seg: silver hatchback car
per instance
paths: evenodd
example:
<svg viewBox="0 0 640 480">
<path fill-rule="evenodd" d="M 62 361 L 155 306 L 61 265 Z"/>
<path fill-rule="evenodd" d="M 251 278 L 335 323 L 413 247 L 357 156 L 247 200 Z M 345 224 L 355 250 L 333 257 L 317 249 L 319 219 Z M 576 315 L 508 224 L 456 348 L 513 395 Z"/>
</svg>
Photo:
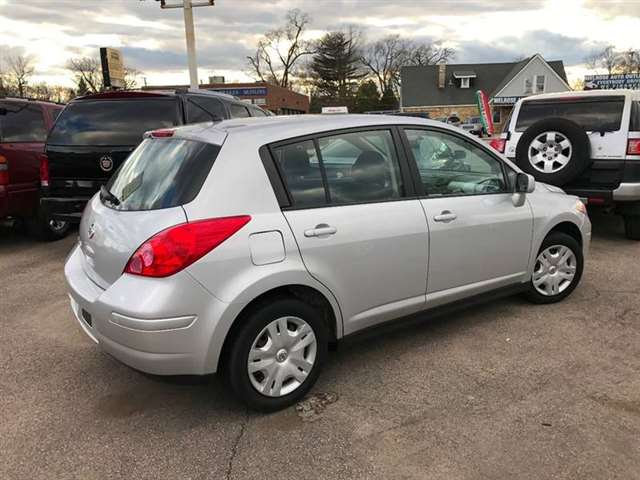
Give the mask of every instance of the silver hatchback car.
<svg viewBox="0 0 640 480">
<path fill-rule="evenodd" d="M 567 297 L 579 283 L 592 229 L 582 202 L 557 188 L 538 183 L 500 155 L 460 129 L 423 119 L 392 116 L 335 115 L 241 119 L 151 132 L 106 185 L 87 205 L 80 227 L 80 240 L 66 261 L 65 272 L 73 311 L 81 327 L 105 352 L 136 369 L 155 374 L 207 374 L 223 370 L 234 393 L 252 408 L 266 411 L 284 408 L 307 393 L 318 377 L 330 344 L 368 327 L 480 298 L 521 291 L 535 303 L 552 303 Z"/>
</svg>

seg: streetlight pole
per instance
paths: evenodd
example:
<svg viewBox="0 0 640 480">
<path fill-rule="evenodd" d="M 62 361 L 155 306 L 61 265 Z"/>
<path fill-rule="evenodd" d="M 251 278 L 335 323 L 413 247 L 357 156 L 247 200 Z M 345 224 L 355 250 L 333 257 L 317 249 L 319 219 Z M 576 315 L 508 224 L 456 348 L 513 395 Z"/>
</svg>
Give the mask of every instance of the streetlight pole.
<svg viewBox="0 0 640 480">
<path fill-rule="evenodd" d="M 175 8 L 182 8 L 184 13 L 185 33 L 188 61 L 188 65 L 190 81 L 190 87 L 195 89 L 199 87 L 197 68 L 195 41 L 195 35 L 193 13 L 193 8 L 203 6 L 214 6 L 214 0 L 202 0 L 198 1 L 188 0 L 182 0 L 182 3 L 171 4 L 167 4 L 165 0 L 160 0 L 162 9 Z"/>
</svg>

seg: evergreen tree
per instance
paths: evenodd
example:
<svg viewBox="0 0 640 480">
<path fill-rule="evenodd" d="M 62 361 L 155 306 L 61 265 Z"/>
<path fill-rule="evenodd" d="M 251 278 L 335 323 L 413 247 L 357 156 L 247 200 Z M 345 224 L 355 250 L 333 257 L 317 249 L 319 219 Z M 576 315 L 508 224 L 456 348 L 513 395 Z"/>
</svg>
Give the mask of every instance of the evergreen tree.
<svg viewBox="0 0 640 480">
<path fill-rule="evenodd" d="M 380 109 L 380 95 L 377 86 L 373 80 L 366 80 L 361 82 L 359 86 L 356 94 L 355 107 L 354 111 L 358 113 L 373 111 Z"/>
<path fill-rule="evenodd" d="M 380 104 L 380 110 L 394 110 L 398 109 L 399 103 L 396 97 L 392 86 L 388 86 L 383 93 Z"/>
<path fill-rule="evenodd" d="M 83 77 L 79 77 L 81 78 L 77 81 L 77 95 L 80 96 L 86 95 L 88 92 L 88 88 L 86 83 Z"/>
<path fill-rule="evenodd" d="M 329 103 L 345 105 L 352 104 L 357 81 L 364 76 L 360 61 L 360 50 L 357 36 L 353 31 L 343 32 L 338 31 L 325 34 L 317 43 L 315 52 L 309 66 L 311 75 L 316 78 L 314 86 L 318 97 L 325 98 Z"/>
</svg>

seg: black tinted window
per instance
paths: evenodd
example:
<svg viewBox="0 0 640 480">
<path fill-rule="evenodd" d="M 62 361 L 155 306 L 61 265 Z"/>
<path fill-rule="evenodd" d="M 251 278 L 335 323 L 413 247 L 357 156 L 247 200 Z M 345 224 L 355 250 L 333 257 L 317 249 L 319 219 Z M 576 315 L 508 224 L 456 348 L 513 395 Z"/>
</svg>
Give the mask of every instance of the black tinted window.
<svg viewBox="0 0 640 480">
<path fill-rule="evenodd" d="M 636 132 L 640 132 L 640 102 L 635 100 L 632 104 L 631 118 L 630 125 L 630 131 Z"/>
<path fill-rule="evenodd" d="M 148 210 L 175 207 L 192 201 L 200 190 L 220 150 L 219 146 L 189 140 L 171 139 L 145 139 L 128 158 L 108 184 L 108 190 L 120 200 L 119 204 L 112 207 L 123 210 Z"/>
<path fill-rule="evenodd" d="M 202 97 L 190 97 L 187 104 L 187 123 L 197 123 L 202 122 L 217 121 L 225 119 L 226 115 L 223 104 L 218 99 Z"/>
<path fill-rule="evenodd" d="M 242 105 L 241 105 L 233 103 L 229 105 L 232 119 L 233 118 L 244 118 L 249 117 L 249 113 L 247 109 L 247 108 Z"/>
<path fill-rule="evenodd" d="M 0 141 L 5 142 L 44 142 L 47 134 L 41 109 L 37 106 L 22 102 L 0 102 Z"/>
<path fill-rule="evenodd" d="M 587 131 L 616 131 L 620 129 L 624 102 L 624 96 L 605 97 L 584 99 L 573 99 L 549 101 L 524 101 L 521 107 L 516 126 L 516 131 L 523 132 L 530 126 L 540 120 L 555 117 L 565 118 L 575 122 Z"/>
<path fill-rule="evenodd" d="M 177 101 L 173 98 L 166 99 L 150 99 L 99 101 L 82 101 L 68 105 L 60 115 L 47 142 L 58 145 L 138 145 L 145 131 L 170 127 L 178 124 Z"/>
<path fill-rule="evenodd" d="M 313 141 L 305 141 L 273 149 L 273 154 L 286 183 L 293 202 L 295 206 L 314 206 L 326 204 L 326 199 L 321 172 Z"/>
</svg>

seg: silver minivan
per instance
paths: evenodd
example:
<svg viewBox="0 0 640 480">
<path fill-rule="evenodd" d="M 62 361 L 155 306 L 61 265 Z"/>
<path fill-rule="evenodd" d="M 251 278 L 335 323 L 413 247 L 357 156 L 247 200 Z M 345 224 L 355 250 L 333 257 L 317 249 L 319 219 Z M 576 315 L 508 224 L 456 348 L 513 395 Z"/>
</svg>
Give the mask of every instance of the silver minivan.
<svg viewBox="0 0 640 480">
<path fill-rule="evenodd" d="M 151 132 L 84 210 L 78 242 L 66 262 L 65 271 L 73 312 L 84 332 L 106 352 L 133 368 L 155 374 L 205 374 L 223 370 L 234 393 L 252 408 L 267 411 L 286 407 L 306 394 L 317 379 L 330 345 L 362 329 L 405 318 L 486 297 L 523 291 L 535 303 L 554 303 L 571 294 L 580 280 L 592 229 L 583 204 L 558 188 L 538 183 L 503 157 L 459 129 L 441 123 L 416 118 L 372 115 L 336 115 L 239 119 Z"/>
</svg>

